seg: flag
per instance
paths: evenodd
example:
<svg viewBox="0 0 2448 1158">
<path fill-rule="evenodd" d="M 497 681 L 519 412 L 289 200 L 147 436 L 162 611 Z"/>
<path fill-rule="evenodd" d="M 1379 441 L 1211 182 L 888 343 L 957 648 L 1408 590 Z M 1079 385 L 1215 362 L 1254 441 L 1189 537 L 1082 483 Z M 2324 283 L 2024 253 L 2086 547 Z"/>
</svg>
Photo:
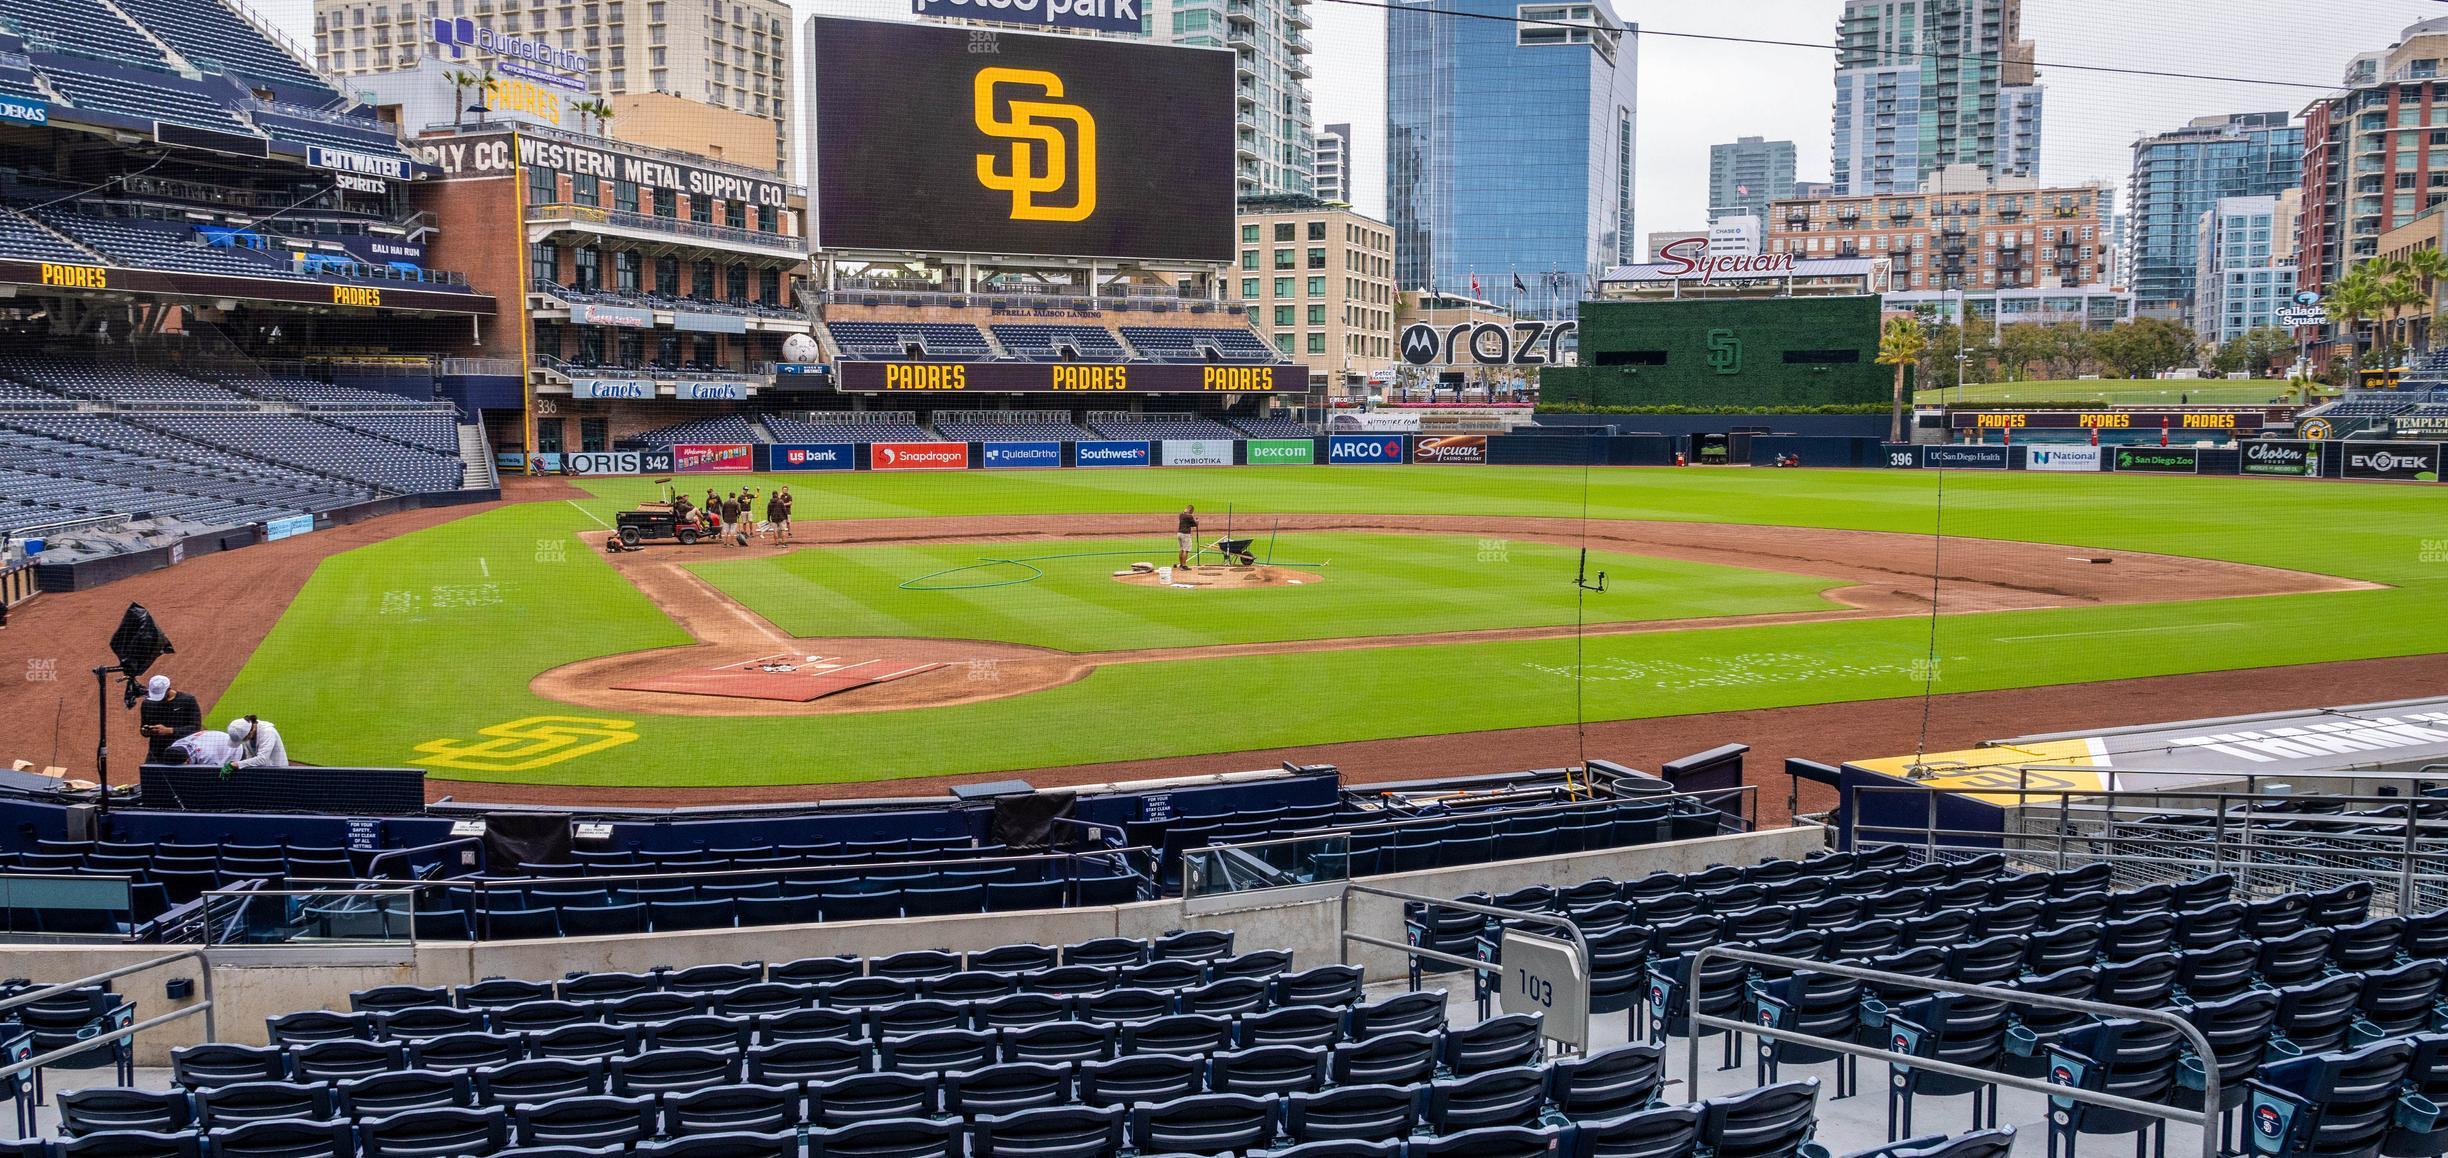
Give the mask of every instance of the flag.
<svg viewBox="0 0 2448 1158">
<path fill-rule="evenodd" d="M 1474 271 L 1471 275 L 1469 284 L 1470 288 L 1470 293 L 1475 297 L 1481 293 L 1481 287 L 1480 282 Z"/>
<path fill-rule="evenodd" d="M 1516 272 L 1513 276 L 1513 284 L 1516 292 L 1525 294 L 1529 292 L 1526 285 Z"/>
</svg>

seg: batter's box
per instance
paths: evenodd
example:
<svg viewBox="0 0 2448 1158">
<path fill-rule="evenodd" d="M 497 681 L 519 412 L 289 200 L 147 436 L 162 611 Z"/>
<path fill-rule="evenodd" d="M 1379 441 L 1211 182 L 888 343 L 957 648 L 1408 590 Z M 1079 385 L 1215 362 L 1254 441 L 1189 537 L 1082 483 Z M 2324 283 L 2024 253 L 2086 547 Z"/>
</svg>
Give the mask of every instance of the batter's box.
<svg viewBox="0 0 2448 1158">
<path fill-rule="evenodd" d="M 948 666 L 941 662 L 911 662 L 884 657 L 833 656 L 784 653 L 710 667 L 679 669 L 661 675 L 612 685 L 619 690 L 796 702 L 809 702 L 856 689 L 910 677 Z"/>
</svg>

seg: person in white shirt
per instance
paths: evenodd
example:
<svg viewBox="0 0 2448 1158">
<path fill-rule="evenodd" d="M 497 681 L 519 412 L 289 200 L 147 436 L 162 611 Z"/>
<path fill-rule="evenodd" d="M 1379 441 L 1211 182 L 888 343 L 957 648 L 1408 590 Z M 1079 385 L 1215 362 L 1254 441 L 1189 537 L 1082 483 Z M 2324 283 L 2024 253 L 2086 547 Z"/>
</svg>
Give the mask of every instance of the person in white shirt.
<svg viewBox="0 0 2448 1158">
<path fill-rule="evenodd" d="M 164 763 L 172 762 L 192 766 L 219 766 L 229 763 L 237 751 L 225 732 L 205 728 L 180 738 L 169 745 Z"/>
<path fill-rule="evenodd" d="M 274 726 L 251 714 L 232 721 L 227 727 L 227 736 L 235 748 L 228 763 L 237 768 L 259 767 L 283 767 L 289 764 L 282 739 Z"/>
</svg>

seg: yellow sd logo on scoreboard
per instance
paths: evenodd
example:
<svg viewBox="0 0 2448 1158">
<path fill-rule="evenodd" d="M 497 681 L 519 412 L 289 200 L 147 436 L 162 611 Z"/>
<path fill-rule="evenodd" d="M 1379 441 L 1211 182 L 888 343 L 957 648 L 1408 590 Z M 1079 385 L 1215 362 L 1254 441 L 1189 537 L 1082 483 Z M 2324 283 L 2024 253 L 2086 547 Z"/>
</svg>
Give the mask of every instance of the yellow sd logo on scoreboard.
<svg viewBox="0 0 2448 1158">
<path fill-rule="evenodd" d="M 1003 86 L 1032 90 L 1048 99 L 1065 96 L 1064 82 L 1057 74 L 1041 70 L 991 67 L 978 71 L 973 84 L 974 121 L 980 132 L 1010 141 L 1007 155 L 987 152 L 975 155 L 977 178 L 983 187 L 1010 193 L 1012 220 L 1075 222 L 1089 218 L 1096 210 L 1096 121 L 1083 106 L 1055 100 L 1032 100 L 1001 92 Z M 1040 196 L 1055 194 L 1076 180 L 1076 192 L 1071 205 L 1041 203 Z M 997 114 L 998 97 L 1008 101 L 1009 120 Z M 1008 160 L 1008 169 L 997 163 Z"/>
</svg>

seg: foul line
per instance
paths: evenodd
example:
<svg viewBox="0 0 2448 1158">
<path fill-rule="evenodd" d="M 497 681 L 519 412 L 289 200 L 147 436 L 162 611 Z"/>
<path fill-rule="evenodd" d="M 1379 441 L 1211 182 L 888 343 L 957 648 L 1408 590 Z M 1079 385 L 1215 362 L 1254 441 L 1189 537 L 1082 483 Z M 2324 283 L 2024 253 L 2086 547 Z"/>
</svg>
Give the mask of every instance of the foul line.
<svg viewBox="0 0 2448 1158">
<path fill-rule="evenodd" d="M 566 503 L 576 509 L 603 528 L 612 529 L 610 524 L 606 523 L 602 519 L 578 504 L 573 500 L 564 499 Z"/>
<path fill-rule="evenodd" d="M 2173 625 L 2124 629 L 2114 629 L 2014 636 L 1996 637 L 1998 642 L 2016 642 L 2139 633 L 2147 633 L 2247 626 L 2239 622 L 2216 622 L 2218 623 Z"/>
</svg>

